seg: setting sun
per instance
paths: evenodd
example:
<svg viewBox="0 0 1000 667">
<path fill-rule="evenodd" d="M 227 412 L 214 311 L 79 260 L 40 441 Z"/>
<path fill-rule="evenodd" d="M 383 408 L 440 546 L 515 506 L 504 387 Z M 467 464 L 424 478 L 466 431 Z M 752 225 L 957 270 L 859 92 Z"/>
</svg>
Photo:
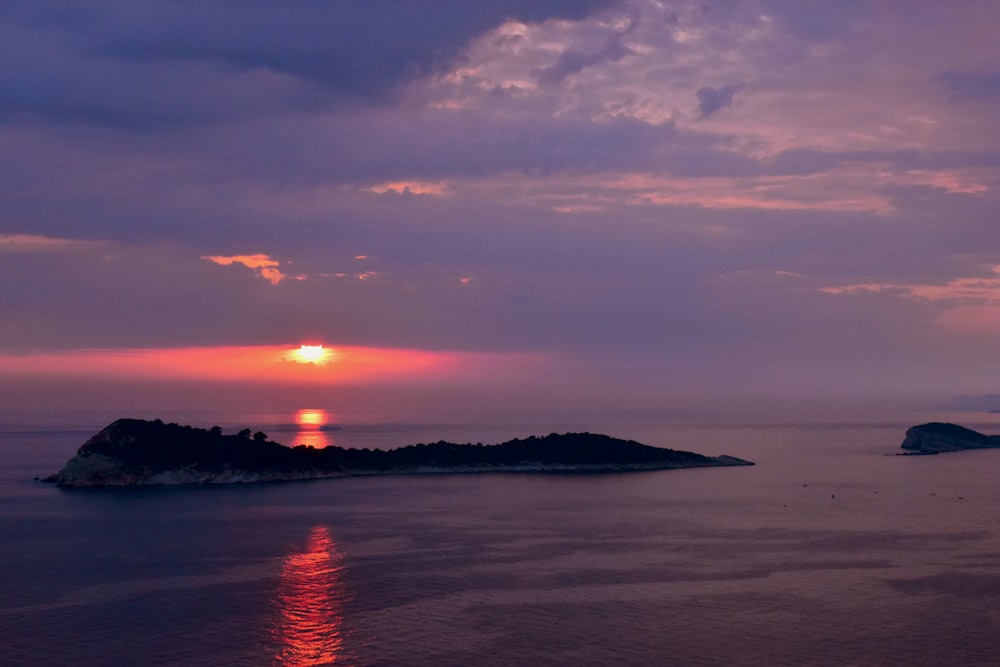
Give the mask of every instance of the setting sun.
<svg viewBox="0 0 1000 667">
<path fill-rule="evenodd" d="M 303 429 L 311 429 L 316 430 L 325 425 L 329 419 L 326 411 L 321 409 L 302 409 L 297 411 L 296 416 L 296 423 Z"/>
<path fill-rule="evenodd" d="M 325 349 L 323 345 L 301 345 L 298 349 L 293 352 L 293 359 L 300 363 L 310 363 L 319 365 L 328 362 L 332 355 L 331 351 Z"/>
</svg>

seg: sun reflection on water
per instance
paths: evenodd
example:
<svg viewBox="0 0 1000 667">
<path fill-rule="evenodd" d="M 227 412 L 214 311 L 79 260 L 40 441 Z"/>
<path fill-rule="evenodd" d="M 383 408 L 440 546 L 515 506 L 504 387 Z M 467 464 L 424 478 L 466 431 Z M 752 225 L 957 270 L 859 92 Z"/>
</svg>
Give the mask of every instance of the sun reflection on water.
<svg viewBox="0 0 1000 667">
<path fill-rule="evenodd" d="M 283 564 L 276 598 L 278 617 L 273 632 L 278 651 L 273 664 L 289 667 L 311 667 L 341 662 L 347 657 L 342 653 L 344 638 L 342 607 L 345 598 L 342 581 L 343 560 L 326 527 L 318 526 L 312 529 L 304 551 L 287 555 Z"/>
<path fill-rule="evenodd" d="M 295 420 L 298 427 L 292 446 L 306 445 L 316 448 L 322 448 L 332 444 L 331 439 L 325 429 L 334 428 L 329 424 L 330 416 L 327 410 L 313 408 L 297 410 Z"/>
</svg>

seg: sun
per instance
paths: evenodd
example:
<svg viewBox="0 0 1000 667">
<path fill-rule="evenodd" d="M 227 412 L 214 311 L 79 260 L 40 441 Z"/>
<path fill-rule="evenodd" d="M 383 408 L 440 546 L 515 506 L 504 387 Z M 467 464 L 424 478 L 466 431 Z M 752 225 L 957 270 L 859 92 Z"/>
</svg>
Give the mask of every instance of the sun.
<svg viewBox="0 0 1000 667">
<path fill-rule="evenodd" d="M 292 356 L 294 361 L 305 364 L 309 363 L 319 365 L 326 363 L 330 360 L 333 353 L 322 345 L 308 345 L 304 344 L 292 352 Z"/>
</svg>

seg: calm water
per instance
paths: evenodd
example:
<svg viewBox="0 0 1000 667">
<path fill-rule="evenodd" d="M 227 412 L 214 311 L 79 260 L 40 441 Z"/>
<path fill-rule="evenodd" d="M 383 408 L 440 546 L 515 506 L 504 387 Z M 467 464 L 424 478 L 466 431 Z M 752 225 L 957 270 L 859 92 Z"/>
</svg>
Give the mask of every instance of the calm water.
<svg viewBox="0 0 1000 667">
<path fill-rule="evenodd" d="M 603 475 L 488 474 L 363 478 L 242 487 L 64 491 L 31 480 L 55 470 L 101 423 L 84 429 L 11 425 L 0 436 L 0 663 L 4 665 L 766 665 L 1000 665 L 1000 450 L 921 457 L 894 457 L 906 424 L 842 426 L 714 426 L 624 423 L 601 429 L 614 435 L 711 454 L 726 453 L 755 460 L 757 467 Z M 345 425 L 340 431 L 321 431 L 299 418 L 265 422 L 275 439 L 309 438 L 365 446 L 385 446 L 440 438 L 489 442 L 560 428 L 483 426 Z"/>
</svg>

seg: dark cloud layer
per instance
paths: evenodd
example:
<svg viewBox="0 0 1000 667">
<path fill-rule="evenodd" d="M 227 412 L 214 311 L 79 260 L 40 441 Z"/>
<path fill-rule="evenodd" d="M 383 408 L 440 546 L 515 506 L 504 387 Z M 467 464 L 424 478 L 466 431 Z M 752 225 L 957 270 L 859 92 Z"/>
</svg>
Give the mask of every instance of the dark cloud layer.
<svg viewBox="0 0 1000 667">
<path fill-rule="evenodd" d="M 607 0 L 508 0 L 474 4 L 463 0 L 342 2 L 212 1 L 188 4 L 155 0 L 140 3 L 104 0 L 87 4 L 6 2 L 0 17 L 0 34 L 5 44 L 0 53 L 6 64 L 0 82 L 6 94 L 0 99 L 0 121 L 37 118 L 143 128 L 165 124 L 217 121 L 249 114 L 266 114 L 277 93 L 293 108 L 316 109 L 334 104 L 383 102 L 402 84 L 439 71 L 459 56 L 469 40 L 508 18 L 531 22 L 553 18 L 578 19 L 613 4 Z"/>
</svg>

